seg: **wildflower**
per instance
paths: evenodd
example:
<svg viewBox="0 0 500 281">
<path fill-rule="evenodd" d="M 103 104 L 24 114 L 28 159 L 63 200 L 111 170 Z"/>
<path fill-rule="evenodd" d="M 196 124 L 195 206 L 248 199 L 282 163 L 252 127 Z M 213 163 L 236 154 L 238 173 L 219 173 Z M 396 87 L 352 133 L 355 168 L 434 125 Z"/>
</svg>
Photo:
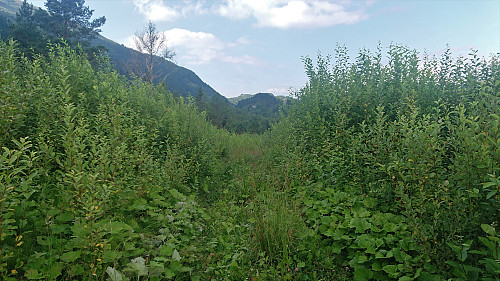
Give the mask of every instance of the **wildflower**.
<svg viewBox="0 0 500 281">
<path fill-rule="evenodd" d="M 349 267 L 347 266 L 344 268 L 347 270 L 349 270 Z"/>
<path fill-rule="evenodd" d="M 297 272 L 299 270 L 296 266 L 295 271 Z"/>
</svg>

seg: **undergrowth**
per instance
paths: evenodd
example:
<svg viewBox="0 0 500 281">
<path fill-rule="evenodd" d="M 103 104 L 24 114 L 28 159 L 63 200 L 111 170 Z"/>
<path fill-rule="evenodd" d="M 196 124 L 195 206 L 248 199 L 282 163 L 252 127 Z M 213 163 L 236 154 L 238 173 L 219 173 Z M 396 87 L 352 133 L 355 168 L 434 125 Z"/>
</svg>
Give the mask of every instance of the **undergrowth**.
<svg viewBox="0 0 500 281">
<path fill-rule="evenodd" d="M 51 46 L 48 57 L 24 58 L 13 42 L 0 44 L 0 224 L 0 275 L 3 280 L 458 280 L 495 280 L 500 273 L 498 236 L 500 178 L 499 173 L 500 76 L 498 55 L 480 59 L 476 52 L 454 59 L 448 50 L 439 58 L 430 58 L 404 46 L 390 45 L 385 65 L 380 47 L 375 53 L 362 49 L 352 63 L 344 47 L 337 47 L 335 57 L 303 58 L 309 82 L 297 92 L 291 105 L 283 109 L 283 118 L 265 135 L 235 135 L 210 125 L 189 99 L 175 98 L 163 85 L 153 86 L 140 80 L 129 80 L 115 73 L 103 57 L 100 66 L 92 66 L 81 52 L 63 45 Z"/>
</svg>

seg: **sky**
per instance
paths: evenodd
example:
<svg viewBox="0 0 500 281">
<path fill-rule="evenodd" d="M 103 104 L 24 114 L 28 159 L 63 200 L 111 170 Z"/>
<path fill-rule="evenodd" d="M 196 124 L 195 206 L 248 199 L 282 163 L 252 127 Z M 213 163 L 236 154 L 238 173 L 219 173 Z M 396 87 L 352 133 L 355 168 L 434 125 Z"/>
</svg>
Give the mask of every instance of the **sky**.
<svg viewBox="0 0 500 281">
<path fill-rule="evenodd" d="M 402 44 L 423 53 L 439 56 L 449 45 L 454 55 L 466 55 L 473 49 L 483 56 L 500 52 L 500 1 L 496 0 L 341 0 L 119 0 L 87 0 L 84 4 L 94 10 L 94 17 L 106 16 L 107 21 L 102 28 L 102 35 L 121 44 L 132 46 L 134 34 L 145 28 L 150 19 L 158 29 L 166 35 L 168 47 L 177 53 L 174 62 L 195 72 L 202 80 L 224 96 L 230 97 L 261 92 L 268 92 L 278 95 L 288 95 L 290 91 L 304 86 L 307 81 L 302 60 L 303 56 L 316 57 L 318 53 L 333 54 L 336 45 L 346 45 L 353 59 L 360 48 L 375 50 L 379 43 L 386 52 L 391 43 Z M 44 0 L 32 0 L 33 5 L 43 7 Z"/>
</svg>

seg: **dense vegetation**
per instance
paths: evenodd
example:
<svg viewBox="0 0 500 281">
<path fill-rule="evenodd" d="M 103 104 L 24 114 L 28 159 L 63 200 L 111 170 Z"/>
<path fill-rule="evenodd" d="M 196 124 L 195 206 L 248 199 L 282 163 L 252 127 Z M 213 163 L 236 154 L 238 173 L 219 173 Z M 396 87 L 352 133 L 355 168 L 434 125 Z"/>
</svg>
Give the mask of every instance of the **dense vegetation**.
<svg viewBox="0 0 500 281">
<path fill-rule="evenodd" d="M 449 50 L 436 60 L 400 45 L 389 46 L 386 65 L 381 51 L 361 50 L 352 63 L 344 47 L 337 47 L 334 59 L 319 55 L 316 62 L 306 57 L 304 62 L 309 81 L 296 95 L 280 121 L 266 135 L 234 134 L 211 125 L 192 101 L 175 97 L 163 87 L 128 79 L 114 72 L 105 57 L 92 65 L 83 51 L 63 45 L 48 45 L 48 55 L 26 58 L 14 43 L 0 42 L 0 213 L 0 276 L 5 280 L 383 280 L 496 280 L 500 271 L 499 207 L 500 163 L 500 61 L 498 56 L 481 59 L 474 53 L 453 60 Z"/>
<path fill-rule="evenodd" d="M 318 56 L 316 66 L 310 58 L 303 58 L 309 82 L 297 95 L 297 100 L 288 112 L 288 117 L 273 129 L 273 159 L 298 179 L 288 188 L 293 202 L 302 202 L 302 220 L 317 240 L 316 246 L 321 245 L 316 257 L 324 263 L 340 264 L 354 271 L 353 278 L 357 280 L 441 280 L 451 278 L 455 280 L 496 280 L 499 275 L 500 236 L 497 231 L 500 218 L 499 190 L 500 132 L 500 63 L 498 55 L 482 60 L 474 50 L 469 56 L 453 59 L 449 50 L 439 58 L 432 58 L 403 46 L 393 45 L 388 48 L 388 63 L 384 65 L 381 47 L 374 54 L 367 50 L 361 50 L 351 64 L 345 47 L 337 47 L 333 66 L 330 57 Z M 311 265 L 309 255 L 306 264 Z"/>
</svg>

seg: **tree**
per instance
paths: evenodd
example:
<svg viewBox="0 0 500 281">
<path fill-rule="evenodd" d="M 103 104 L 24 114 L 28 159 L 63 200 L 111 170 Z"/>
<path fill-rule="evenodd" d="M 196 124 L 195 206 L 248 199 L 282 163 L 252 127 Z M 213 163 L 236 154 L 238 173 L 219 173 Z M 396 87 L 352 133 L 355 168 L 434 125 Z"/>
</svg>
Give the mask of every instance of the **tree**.
<svg viewBox="0 0 500 281">
<path fill-rule="evenodd" d="M 3 15 L 0 15 L 0 38 L 3 39 L 8 38 L 9 36 L 9 22 L 8 18 Z"/>
<path fill-rule="evenodd" d="M 88 7 L 84 6 L 85 0 L 48 0 L 45 4 L 47 11 L 40 9 L 35 9 L 33 5 L 24 0 L 19 10 L 16 15 L 16 23 L 9 25 L 10 33 L 10 37 L 14 39 L 22 52 L 31 57 L 35 53 L 47 54 L 47 41 L 57 42 L 62 39 L 66 41 L 71 45 L 81 44 L 85 51 L 92 57 L 100 50 L 98 47 L 90 47 L 90 41 L 102 30 L 98 29 L 106 22 L 105 16 L 90 21 L 93 11 Z"/>
<path fill-rule="evenodd" d="M 46 43 L 42 29 L 38 25 L 36 19 L 37 16 L 41 11 L 36 10 L 33 5 L 24 0 L 19 10 L 16 14 L 16 22 L 9 25 L 10 33 L 10 37 L 16 41 L 20 50 L 30 57 L 34 51 L 34 53 L 46 53 L 47 50 Z"/>
<path fill-rule="evenodd" d="M 90 20 L 94 11 L 88 7 L 84 6 L 85 0 L 48 0 L 45 4 L 47 11 L 45 15 L 38 17 L 41 26 L 48 34 L 54 37 L 63 39 L 73 43 L 82 43 L 87 42 L 96 37 L 101 30 L 99 28 L 105 23 L 106 19 L 104 16 L 98 18 L 91 21 Z"/>
<path fill-rule="evenodd" d="M 153 84 L 156 78 L 162 76 L 156 72 L 157 68 L 166 61 L 171 61 L 175 56 L 175 52 L 167 47 L 167 39 L 164 33 L 158 32 L 155 24 L 149 21 L 147 27 L 141 31 L 136 32 L 134 40 L 136 50 L 143 54 L 138 56 L 133 70 L 135 74 Z M 163 78 L 163 81 L 166 77 L 166 74 Z"/>
</svg>

